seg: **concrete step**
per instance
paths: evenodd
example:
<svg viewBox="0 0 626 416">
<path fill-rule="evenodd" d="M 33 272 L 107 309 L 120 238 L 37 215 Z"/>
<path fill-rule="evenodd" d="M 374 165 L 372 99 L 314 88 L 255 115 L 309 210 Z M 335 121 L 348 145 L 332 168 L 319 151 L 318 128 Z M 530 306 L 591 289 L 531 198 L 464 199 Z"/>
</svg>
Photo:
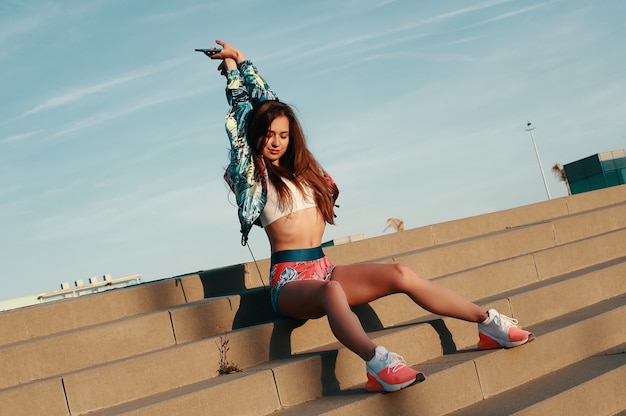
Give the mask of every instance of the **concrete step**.
<svg viewBox="0 0 626 416">
<path fill-rule="evenodd" d="M 0 388 L 6 388 L 14 385 L 61 374 L 216 335 L 235 329 L 270 321 L 275 316 L 269 305 L 267 293 L 259 288 L 242 295 L 216 298 L 152 313 L 110 322 L 0 348 L 0 371 L 8 375 L 0 380 Z M 545 272 L 536 258 L 568 258 L 567 253 L 579 253 L 574 262 L 586 267 L 591 261 L 612 260 L 622 252 L 618 242 L 626 240 L 626 229 L 550 249 L 537 254 L 495 263 L 466 272 L 445 276 L 435 280 L 440 284 L 450 288 L 474 301 L 553 277 L 558 273 L 572 271 L 572 263 L 560 263 L 560 270 L 550 263 L 549 272 Z M 425 317 L 429 313 L 415 306 L 406 295 L 393 295 L 354 309 L 366 330 L 374 330 Z M 282 354 L 297 353 L 335 342 L 325 320 L 312 320 L 290 329 L 290 320 L 271 327 L 275 338 L 280 327 L 285 333 L 282 338 L 290 338 L 288 349 L 283 347 Z M 37 363 L 39 359 L 45 359 L 46 365 L 23 365 L 23 362 Z M 271 357 L 281 356 L 274 347 Z M 510 277 L 502 280 L 505 269 Z M 582 269 L 577 273 L 589 273 L 588 269 Z M 56 351 L 65 351 L 59 356 Z"/>
<path fill-rule="evenodd" d="M 494 307 L 504 314 L 518 318 L 524 326 L 530 326 L 568 313 L 576 309 L 589 306 L 612 297 L 623 295 L 626 291 L 623 282 L 623 277 L 626 272 L 626 262 L 623 261 L 582 275 L 571 275 L 549 281 L 536 283 L 532 288 L 527 288 L 523 291 L 509 293 L 500 298 L 493 298 L 485 302 L 478 302 L 486 306 Z M 399 324 L 391 329 L 370 332 L 370 336 L 378 338 L 388 349 L 401 353 L 409 363 L 418 363 L 438 356 L 441 352 L 450 353 L 475 346 L 477 337 L 475 325 L 449 318 L 437 321 L 430 314 L 410 323 Z M 340 349 L 337 365 L 336 378 L 341 386 L 351 386 L 359 383 L 362 378 L 361 370 L 362 362 L 353 354 L 348 351 Z M 567 300 L 563 302 L 546 302 L 546 300 L 561 297 L 563 293 L 568 293 Z M 395 333 L 399 330 L 403 331 L 403 337 L 395 339 Z M 329 345 L 317 347 L 317 351 L 327 349 Z M 291 339 L 299 338 L 301 334 L 294 334 Z M 344 359 L 340 372 L 339 362 Z"/>
<path fill-rule="evenodd" d="M 180 344 L 212 336 L 223 334 L 234 330 L 256 325 L 274 320 L 277 316 L 271 306 L 269 291 L 267 288 L 256 288 L 243 291 L 239 294 L 210 298 L 182 305 L 169 309 L 176 343 Z"/>
<path fill-rule="evenodd" d="M 65 392 L 62 378 L 58 377 L 27 383 L 21 386 L 7 389 L 0 389 L 0 397 L 1 411 L 3 416 L 30 416 L 35 415 L 58 416 L 70 416 L 69 409 L 65 397 Z"/>
<path fill-rule="evenodd" d="M 607 233 L 603 235 L 499 261 L 471 269 L 438 277 L 433 280 L 471 300 L 476 300 L 490 297 L 502 292 L 519 288 L 568 273 L 591 268 L 598 264 L 622 258 L 624 254 L 623 242 L 626 241 L 626 229 Z M 386 326 L 418 318 L 420 313 L 410 306 L 413 302 L 404 295 L 393 295 L 372 302 L 364 308 L 380 318 L 381 325 Z M 397 259 L 417 271 L 422 263 L 434 260 L 420 255 L 416 255 Z"/>
<path fill-rule="evenodd" d="M 248 263 L 49 304 L 0 313 L 0 356 L 0 366 L 7 362 L 25 363 L 26 370 L 0 390 L 1 413 L 12 414 L 78 415 L 97 409 L 102 414 L 201 414 L 196 411 L 205 407 L 238 414 L 266 414 L 286 405 L 301 409 L 341 394 L 362 393 L 363 362 L 334 341 L 325 319 L 301 322 L 280 319 L 264 324 L 256 324 L 258 304 L 268 309 L 267 294 L 261 289 L 255 264 Z M 539 334 L 543 325 L 559 322 L 558 316 L 572 316 L 574 310 L 623 293 L 624 260 L 623 255 L 626 185 L 486 215 L 406 231 L 326 249 L 337 264 L 382 258 L 386 262 L 427 260 L 423 252 L 435 253 L 452 245 L 477 252 L 480 261 L 455 269 L 442 269 L 426 276 L 516 318 Z M 378 342 L 405 355 L 410 364 L 426 363 L 434 368 L 429 383 L 438 372 L 437 365 L 452 368 L 446 357 L 477 354 L 466 367 L 475 371 L 481 354 L 517 353 L 521 350 L 457 353 L 476 344 L 475 325 L 451 319 L 438 319 L 421 312 L 404 315 L 400 311 L 419 308 L 395 308 L 401 298 L 397 295 L 356 310 L 358 316 Z M 246 371 L 224 377 L 215 377 L 220 358 L 219 347 L 222 329 L 229 330 L 229 358 Z M 76 370 L 51 370 L 55 351 Z M 105 346 L 117 346 L 129 344 L 128 352 L 111 354 Z M 578 337 L 579 351 L 589 354 L 588 340 Z M 265 382 L 249 395 L 255 383 L 253 374 Z M 0 374 L 12 374 L 18 366 L 9 364 Z M 525 229 L 534 228 L 539 245 L 526 242 L 535 237 Z M 536 247 L 529 253 L 514 255 L 526 250 L 509 246 Z M 485 246 L 467 242 L 493 239 Z M 488 387 L 490 374 L 479 374 Z M 111 329 L 119 324 L 117 343 Z M 104 362 L 82 357 L 90 355 L 104 358 Z M 467 256 L 461 249 L 450 256 Z M 232 290 L 238 288 L 232 296 L 219 296 Z M 522 349 L 536 348 L 537 340 Z M 84 340 L 73 343 L 70 334 Z M 65 339 L 63 346 L 50 339 Z M 132 326 L 141 326 L 137 337 Z M 597 328 L 582 326 L 591 333 Z M 441 261 L 451 261 L 449 256 L 442 256 Z M 448 382 L 461 385 L 458 378 Z M 560 360 L 556 371 L 565 366 Z M 515 234 L 517 238 L 498 237 Z M 490 392 L 484 397 L 502 394 Z"/>
<path fill-rule="evenodd" d="M 74 330 L 103 323 L 184 305 L 217 295 L 213 294 L 210 288 L 203 286 L 201 282 L 186 278 L 183 280 L 181 276 L 83 296 L 75 298 L 61 300 L 0 312 L 0 347 Z M 244 273 L 245 265 L 235 265 L 211 270 L 210 272 L 218 281 L 231 279 Z M 238 295 L 234 294 L 228 297 L 233 305 L 240 302 L 232 300 Z M 217 291 L 223 292 L 216 284 Z"/>
<path fill-rule="evenodd" d="M 64 375 L 62 383 L 73 414 L 81 414 L 172 391 L 190 384 L 201 383 L 216 377 L 220 356 L 218 349 L 219 337 L 207 339 L 157 351 Z M 296 404 L 319 397 L 324 391 L 353 386 L 363 382 L 363 363 L 355 355 L 333 342 L 296 358 L 288 357 L 294 340 L 303 334 L 290 334 L 288 328 L 281 327 L 280 323 L 262 325 L 228 334 L 230 350 L 229 357 L 248 372 L 256 372 L 260 368 L 272 370 L 282 404 Z M 623 276 L 626 263 L 619 263 L 582 276 L 573 276 L 542 283 L 532 290 L 489 302 L 503 313 L 520 318 L 527 325 L 570 311 L 572 303 L 576 307 L 624 292 L 618 276 Z M 372 333 L 371 336 L 391 350 L 401 351 L 409 363 L 414 364 L 440 356 L 442 351 L 451 352 L 475 345 L 477 338 L 475 325 L 452 319 L 437 320 L 432 316 L 424 321 Z M 520 305 L 529 302 L 524 296 L 533 299 L 543 299 L 556 293 L 574 293 L 571 303 L 558 303 L 562 308 L 539 308 L 536 303 L 530 302 L 540 313 L 525 310 Z M 313 338 L 322 331 L 321 326 L 330 334 L 326 320 L 315 320 L 315 325 L 309 327 L 308 337 Z M 22 390 L 21 400 L 28 400 L 33 384 L 17 388 Z M 589 296 L 588 286 L 594 287 L 595 296 Z M 310 373 L 328 375 L 311 379 Z M 297 324 L 283 320 L 283 324 Z M 408 352 L 406 345 L 414 346 Z M 289 358 L 279 362 L 278 357 Z M 331 334 L 328 339 L 334 341 Z"/>
<path fill-rule="evenodd" d="M 607 298 L 596 294 L 595 289 L 585 289 L 587 278 L 596 279 L 611 288 L 610 296 L 620 293 L 626 271 L 626 256 L 576 271 L 567 273 L 562 276 L 552 276 L 543 280 L 533 279 L 532 268 L 523 273 L 529 278 L 525 281 L 517 280 L 507 288 L 502 282 L 502 275 L 490 272 L 492 266 L 483 267 L 484 274 L 474 273 L 469 277 L 464 274 L 449 275 L 435 280 L 439 284 L 450 288 L 475 302 L 483 303 L 489 300 L 514 295 L 522 297 L 524 292 L 533 293 L 527 300 L 529 309 L 537 308 L 536 293 L 529 291 L 534 287 L 546 287 L 542 300 L 549 303 L 549 307 L 567 304 L 570 308 L 569 299 L 575 299 L 581 306 Z M 418 307 L 405 295 L 399 294 L 385 297 L 355 309 L 356 314 L 366 331 L 373 331 L 388 327 L 426 318 L 430 313 Z M 290 339 L 291 350 L 295 353 L 306 351 L 333 341 L 334 337 L 324 320 L 313 320 L 293 329 Z M 559 297 L 559 290 L 565 290 L 569 293 L 580 290 L 589 297 L 582 299 L 575 295 L 563 302 L 550 302 L 551 296 Z M 492 267 L 499 269 L 501 265 L 497 264 Z M 519 304 L 519 309 L 525 306 Z M 575 279 L 582 276 L 582 280 Z"/>
<path fill-rule="evenodd" d="M 610 231 L 626 228 L 626 202 L 615 205 L 568 216 L 551 223 L 543 223 L 482 235 L 466 240 L 460 240 L 445 244 L 441 244 L 424 249 L 377 259 L 388 262 L 405 262 L 426 277 L 434 277 L 512 257 L 520 256 L 527 253 L 556 246 Z M 225 279 L 223 275 L 215 276 L 210 272 L 185 276 L 181 278 L 187 294 L 191 299 L 201 299 L 206 287 L 218 284 L 225 293 L 243 291 L 247 287 L 257 287 L 262 283 L 258 270 L 262 271 L 265 281 L 269 272 L 269 259 L 258 260 L 259 265 L 245 264 L 245 274 L 233 279 Z M 360 247 L 357 252 L 378 253 L 381 248 L 391 244 L 387 241 L 366 250 L 364 245 L 372 243 L 365 240 L 325 249 L 330 259 L 336 264 L 352 263 L 363 258 L 352 258 L 353 262 L 338 262 L 335 254 L 344 252 L 351 253 L 356 245 Z M 392 236 L 406 241 L 401 232 Z M 230 287 L 224 287 L 228 282 L 236 282 Z M 370 254 L 370 258 L 378 256 Z M 344 260 L 349 256 L 343 255 Z M 333 253 L 331 249 L 338 250 Z"/>
<path fill-rule="evenodd" d="M 206 298 L 234 293 L 261 286 L 261 278 L 266 281 L 269 268 L 269 259 L 261 259 L 258 265 L 249 263 L 225 267 L 184 275 L 131 287 L 8 311 L 0 312 L 0 346 L 54 334 L 100 323 L 199 301 Z M 442 223 L 325 249 L 328 255 L 336 264 L 343 264 L 398 257 L 398 253 L 405 253 L 520 227 L 539 222 L 553 221 L 556 225 L 554 243 L 559 244 L 596 233 L 608 231 L 610 227 L 624 228 L 626 202 L 626 185 L 526 206 Z M 589 219 L 583 224 L 574 218 L 583 213 Z"/>
<path fill-rule="evenodd" d="M 149 283 L 68 299 L 45 303 L 17 309 L 0 312 L 0 346 L 51 335 L 57 333 L 110 321 L 161 309 L 185 303 L 185 295 L 179 280 L 173 279 Z"/>
<path fill-rule="evenodd" d="M 245 295 L 238 295 L 216 298 L 183 307 L 178 307 L 106 322 L 31 340 L 14 343 L 0 347 L 0 374 L 5 374 L 0 379 L 0 389 L 89 367 L 169 347 L 211 335 L 222 334 L 238 327 L 244 327 L 268 321 L 275 317 L 269 302 L 269 295 L 263 290 L 249 290 Z M 254 304 L 254 307 L 247 306 L 246 302 Z"/>
<path fill-rule="evenodd" d="M 221 410 L 233 415 L 247 414 L 252 415 L 269 413 L 279 405 L 271 370 L 241 373 L 229 375 L 228 380 L 214 378 L 183 386 L 170 392 L 160 394 L 156 403 L 154 397 L 148 397 L 120 406 L 116 406 L 89 414 L 95 416 L 131 414 L 138 412 L 155 416 L 187 415 L 198 414 L 204 415 L 212 414 L 211 405 L 206 405 L 206 391 L 211 392 L 210 400 L 214 409 L 218 403 Z M 31 383 L 19 390 L 0 391 L 1 414 L 9 416 L 31 416 L 35 415 L 58 416 L 74 416 L 88 414 L 76 410 L 84 401 L 79 400 L 68 403 L 65 398 L 63 381 L 59 378 Z M 95 391 L 91 392 L 90 397 L 107 391 L 109 386 L 102 384 Z M 20 394 L 27 389 L 32 400 L 15 399 L 16 394 Z M 242 392 L 246 392 L 244 402 L 241 398 Z"/>
<path fill-rule="evenodd" d="M 523 387 L 557 371 L 564 371 L 569 366 L 624 343 L 626 335 L 621 329 L 621 323 L 626 317 L 626 297 L 617 297 L 530 327 L 537 336 L 536 340 L 524 346 L 509 350 L 497 350 L 488 352 L 468 351 L 443 356 L 415 366 L 427 374 L 427 381 L 392 394 L 369 394 L 357 387 L 272 413 L 276 416 L 309 415 L 397 414 L 418 414 L 426 416 L 446 415 L 461 409 L 466 409 L 514 389 L 523 391 Z M 601 406 L 606 397 L 601 396 L 594 399 Z M 542 414 L 565 414 L 548 412 Z M 593 342 L 587 342 L 589 338 L 593 338 Z M 505 411 L 497 414 L 510 414 Z M 613 379 L 614 373 L 608 378 Z"/>
<path fill-rule="evenodd" d="M 609 416 L 626 409 L 626 348 L 626 343 L 618 347 L 599 353 L 503 393 L 493 396 L 451 414 L 447 416 L 499 416 L 504 414 L 511 415 L 580 415 Z"/>
<path fill-rule="evenodd" d="M 477 300 L 567 273 L 595 266 L 594 262 L 604 262 L 613 260 L 624 254 L 621 243 L 626 240 L 626 229 L 624 229 L 563 245 L 509 259 L 498 261 L 472 269 L 440 277 L 435 279 L 438 283 L 450 288 L 470 299 Z M 211 301 L 206 299 L 199 305 L 191 304 L 177 309 L 182 316 L 172 315 L 176 339 L 181 342 L 219 334 L 218 329 L 229 330 L 246 326 L 243 318 L 235 321 L 241 325 L 228 326 L 231 315 L 219 319 L 220 325 L 212 325 L 212 320 L 200 321 L 197 316 L 218 316 L 216 308 L 212 307 L 211 312 L 202 311 Z M 376 329 L 419 318 L 426 315 L 425 311 L 414 307 L 412 301 L 403 295 L 396 295 L 380 299 L 356 310 L 366 328 Z M 257 311 L 263 312 L 263 318 L 271 315 L 266 296 L 257 296 L 255 300 L 246 299 L 244 292 L 236 310 L 239 317 L 254 316 Z M 296 344 L 308 345 L 306 338 L 300 338 L 303 342 L 291 345 L 297 351 L 304 350 Z M 420 261 L 410 258 L 402 258 L 408 263 L 419 267 Z M 202 325 L 198 322 L 207 322 Z"/>
<path fill-rule="evenodd" d="M 127 356 L 140 354 L 174 345 L 174 339 L 171 329 L 169 314 L 164 312 L 144 316 L 131 320 L 117 321 L 113 324 L 93 326 L 78 333 L 73 332 L 41 338 L 35 341 L 13 344 L 0 349 L 0 389 L 92 366 L 100 363 L 118 359 L 121 354 Z"/>
<path fill-rule="evenodd" d="M 132 407 L 141 413 L 146 406 L 169 409 L 169 414 L 189 414 L 186 406 L 204 406 L 205 391 L 230 397 L 245 386 L 251 374 L 272 374 L 274 394 L 281 406 L 299 406 L 320 396 L 328 396 L 363 383 L 363 362 L 335 342 L 324 319 L 304 323 L 281 319 L 247 328 L 257 318 L 254 307 L 263 304 L 268 307 L 265 291 L 245 288 L 241 296 L 208 298 L 228 290 L 205 279 L 191 279 L 183 275 L 172 279 L 46 305 L 0 314 L 0 327 L 7 352 L 0 362 L 29 363 L 24 367 L 37 376 L 17 376 L 0 390 L 1 407 L 17 414 L 79 414 L 94 410 L 116 414 L 113 406 Z M 360 247 L 358 253 L 366 259 L 385 257 L 387 261 L 409 260 L 453 245 L 482 252 L 485 246 L 467 243 L 492 239 L 486 246 L 493 256 L 483 256 L 476 267 L 462 266 L 461 271 L 427 276 L 464 294 L 518 318 L 526 325 L 558 321 L 554 318 L 623 291 L 624 262 L 619 249 L 623 244 L 625 186 L 598 203 L 598 195 L 552 201 L 532 206 L 423 228 L 426 244 L 397 241 L 411 235 L 402 233 L 383 236 L 379 243 Z M 375 339 L 389 348 L 403 353 L 411 364 L 453 356 L 476 343 L 475 325 L 451 319 L 438 319 L 421 312 L 404 316 L 392 308 L 399 301 L 398 295 L 356 311 Z M 230 356 L 246 372 L 225 377 L 216 377 L 220 336 L 198 339 L 226 328 L 245 328 L 229 333 Z M 250 263 L 203 273 L 238 279 L 240 287 L 248 288 Z M 515 244 L 534 246 L 524 240 L 528 228 L 535 229 L 539 247 L 551 238 L 547 248 L 515 256 Z M 66 355 L 59 362 L 83 362 L 72 370 L 50 371 L 54 350 Z M 105 346 L 128 344 L 127 352 L 112 356 Z M 15 328 L 32 331 L 23 338 L 12 338 Z M 336 253 L 349 253 L 351 245 L 328 248 Z M 277 408 L 271 401 L 255 406 L 254 415 L 266 404 L 269 409 Z M 109 362 L 100 364 L 82 356 L 90 354 Z M 72 331 L 84 339 L 70 346 Z M 18 365 L 2 369 L 1 374 L 14 374 Z M 154 326 L 159 328 L 154 339 L 141 346 L 139 341 L 153 337 Z M 65 346 L 52 342 L 51 338 L 65 339 Z M 141 327 L 134 335 L 130 321 Z M 118 326 L 115 344 L 115 331 L 97 332 Z M 46 328 L 47 316 L 53 317 L 53 324 Z M 466 255 L 461 248 L 451 256 Z M 385 255 L 394 240 L 398 245 Z M 528 225 L 527 216 L 539 224 Z M 221 390 L 221 385 L 241 382 Z M 247 409 L 238 403 L 232 409 Z M 545 214 L 553 209 L 559 215 Z M 346 262 L 355 262 L 356 254 Z M 486 286 L 490 291 L 475 290 Z M 25 341 L 35 336 L 35 343 Z M 99 340 L 101 345 L 90 349 Z"/>
<path fill-rule="evenodd" d="M 626 333 L 620 330 L 626 315 L 626 297 L 617 297 L 530 327 L 538 338 L 525 346 L 511 350 L 479 351 L 461 351 L 420 363 L 418 367 L 428 375 L 426 382 L 393 394 L 363 394 L 363 384 L 336 392 L 322 390 L 323 398 L 297 402 L 312 384 L 320 384 L 319 378 L 330 377 L 323 372 L 324 361 L 329 372 L 333 365 L 332 353 L 306 360 L 295 359 L 299 368 L 288 368 L 290 363 L 281 366 L 259 367 L 249 370 L 250 379 L 263 378 L 246 384 L 244 396 L 221 396 L 220 391 L 237 391 L 231 384 L 247 378 L 244 374 L 203 381 L 180 389 L 168 391 L 165 395 L 156 395 L 91 414 L 95 416 L 112 414 L 127 415 L 155 415 L 176 414 L 176 409 L 183 409 L 186 415 L 228 413 L 242 415 L 246 414 L 303 415 L 411 414 L 418 408 L 421 415 L 443 415 L 479 402 L 518 387 L 626 342 Z M 393 337 L 403 337 L 402 344 L 407 345 L 420 339 L 414 334 L 408 337 L 398 330 Z M 67 397 L 72 414 L 82 414 L 81 410 L 73 410 L 72 396 Z M 365 377 L 363 363 L 359 362 L 359 374 L 362 381 Z M 336 374 L 339 370 L 341 357 L 337 355 L 334 364 Z M 213 390 L 213 383 L 218 383 L 223 389 Z M 587 337 L 593 337 L 594 342 L 585 342 Z M 246 392 L 256 390 L 251 398 Z M 299 374 L 301 380 L 293 379 Z M 277 390 L 272 393 L 273 385 Z"/>
<path fill-rule="evenodd" d="M 427 277 L 434 277 L 466 270 L 496 261 L 518 257 L 530 253 L 555 247 L 617 230 L 626 230 L 626 205 L 604 210 L 605 217 L 597 213 L 587 213 L 549 223 L 531 225 L 504 232 L 495 233 L 430 249 L 418 251 L 414 253 L 394 256 L 392 261 L 405 263 Z"/>
</svg>

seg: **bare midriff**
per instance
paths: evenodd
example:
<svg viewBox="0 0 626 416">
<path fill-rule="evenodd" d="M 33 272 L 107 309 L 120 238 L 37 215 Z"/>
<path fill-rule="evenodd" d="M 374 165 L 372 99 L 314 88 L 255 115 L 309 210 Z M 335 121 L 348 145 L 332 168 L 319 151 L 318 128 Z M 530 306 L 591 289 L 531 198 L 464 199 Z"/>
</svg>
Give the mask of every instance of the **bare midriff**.
<svg viewBox="0 0 626 416">
<path fill-rule="evenodd" d="M 291 213 L 273 222 L 264 229 L 270 241 L 272 253 L 279 251 L 298 249 L 311 248 L 320 246 L 325 228 L 325 222 L 316 207 L 312 207 Z"/>
</svg>

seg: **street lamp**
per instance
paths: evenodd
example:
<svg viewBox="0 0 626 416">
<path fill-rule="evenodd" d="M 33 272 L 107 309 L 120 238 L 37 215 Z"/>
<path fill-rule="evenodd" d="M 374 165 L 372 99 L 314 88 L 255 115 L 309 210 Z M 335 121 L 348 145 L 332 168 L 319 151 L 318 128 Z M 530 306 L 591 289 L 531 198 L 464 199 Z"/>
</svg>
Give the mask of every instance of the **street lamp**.
<svg viewBox="0 0 626 416">
<path fill-rule="evenodd" d="M 542 165 L 539 155 L 538 149 L 536 145 L 534 137 L 532 132 L 535 128 L 531 126 L 531 122 L 527 121 L 527 127 L 529 127 L 525 130 L 530 132 L 531 139 L 534 147 L 537 159 L 545 187 L 547 195 L 549 200 L 551 200 L 551 196 L 549 191 L 548 186 Z"/>
</svg>

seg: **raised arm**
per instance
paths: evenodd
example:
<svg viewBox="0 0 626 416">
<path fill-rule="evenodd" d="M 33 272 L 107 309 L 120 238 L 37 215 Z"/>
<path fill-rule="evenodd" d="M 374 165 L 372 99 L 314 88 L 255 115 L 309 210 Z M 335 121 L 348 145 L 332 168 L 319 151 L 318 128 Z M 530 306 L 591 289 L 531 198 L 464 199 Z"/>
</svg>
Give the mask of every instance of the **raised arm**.
<svg viewBox="0 0 626 416">
<path fill-rule="evenodd" d="M 242 52 L 232 45 L 220 40 L 216 40 L 216 43 L 222 47 L 221 52 L 212 55 L 210 59 L 223 59 L 224 61 L 220 69 L 222 73 L 234 70 L 238 70 L 242 78 L 243 83 L 246 89 L 250 101 L 253 106 L 262 101 L 269 100 L 278 100 L 277 96 L 271 89 L 265 80 L 260 76 L 256 67 L 250 60 L 248 60 Z"/>
<path fill-rule="evenodd" d="M 226 130 L 231 144 L 229 165 L 226 170 L 224 177 L 236 197 L 242 236 L 242 245 L 246 244 L 248 234 L 253 225 L 258 219 L 265 205 L 266 191 L 266 177 L 255 170 L 256 166 L 253 160 L 253 155 L 246 139 L 247 120 L 249 113 L 256 102 L 276 97 L 259 75 L 251 62 L 246 60 L 245 56 L 237 49 L 231 45 L 218 40 L 217 43 L 222 46 L 221 52 L 211 55 L 211 59 L 224 59 L 219 68 L 221 72 L 227 79 L 226 95 L 230 106 L 226 119 Z"/>
</svg>

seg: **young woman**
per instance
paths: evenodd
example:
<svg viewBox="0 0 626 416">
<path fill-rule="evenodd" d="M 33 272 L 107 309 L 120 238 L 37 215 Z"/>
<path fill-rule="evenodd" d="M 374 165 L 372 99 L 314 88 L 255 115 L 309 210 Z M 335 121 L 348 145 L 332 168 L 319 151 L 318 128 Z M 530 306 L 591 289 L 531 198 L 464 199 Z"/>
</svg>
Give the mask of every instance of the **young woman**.
<svg viewBox="0 0 626 416">
<path fill-rule="evenodd" d="M 366 362 L 367 391 L 395 391 L 425 379 L 423 374 L 405 365 L 402 357 L 372 342 L 352 313 L 351 308 L 390 294 L 405 293 L 418 305 L 433 313 L 478 323 L 480 349 L 519 346 L 533 339 L 532 333 L 517 328 L 517 321 L 493 310 L 485 310 L 447 289 L 421 277 L 403 264 L 362 264 L 333 266 L 323 253 L 321 245 L 326 223 L 334 224 L 334 204 L 338 194 L 337 186 L 308 150 L 302 129 L 292 109 L 280 101 L 244 54 L 229 43 L 217 40 L 222 49 L 209 57 L 223 61 L 218 68 L 227 79 L 226 95 L 230 108 L 226 118 L 226 129 L 231 144 L 230 163 L 224 176 L 236 196 L 244 246 L 253 224 L 263 226 L 271 246 L 270 290 L 272 305 L 277 313 L 294 319 L 313 319 L 327 316 L 332 331 L 339 341 Z"/>
</svg>

